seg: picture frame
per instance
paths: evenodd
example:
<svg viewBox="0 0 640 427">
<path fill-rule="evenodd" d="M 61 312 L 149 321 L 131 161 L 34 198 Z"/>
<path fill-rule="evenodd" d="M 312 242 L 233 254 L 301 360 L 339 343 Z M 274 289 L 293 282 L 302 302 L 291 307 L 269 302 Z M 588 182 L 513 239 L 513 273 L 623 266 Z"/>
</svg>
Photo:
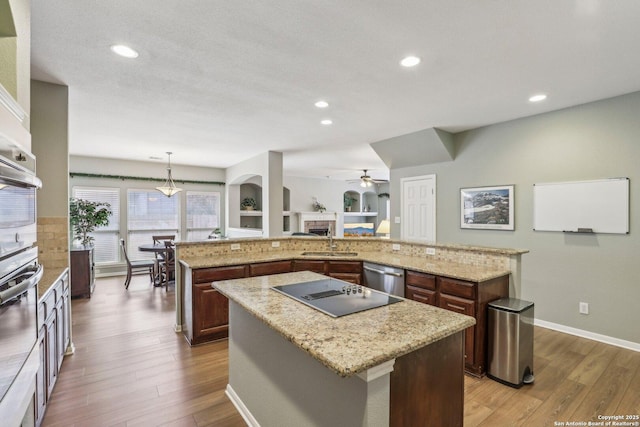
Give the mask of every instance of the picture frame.
<svg viewBox="0 0 640 427">
<path fill-rule="evenodd" d="M 500 186 L 492 186 L 468 188 L 460 188 L 460 228 L 465 229 L 515 230 L 514 203 L 514 185 L 504 185 Z"/>
</svg>

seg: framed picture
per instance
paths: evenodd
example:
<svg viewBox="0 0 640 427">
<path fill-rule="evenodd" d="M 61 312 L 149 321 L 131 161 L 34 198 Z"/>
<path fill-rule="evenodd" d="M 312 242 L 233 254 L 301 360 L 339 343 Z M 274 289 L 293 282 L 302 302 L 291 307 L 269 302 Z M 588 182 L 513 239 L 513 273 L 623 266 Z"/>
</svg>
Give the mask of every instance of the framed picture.
<svg viewBox="0 0 640 427">
<path fill-rule="evenodd" d="M 515 230 L 514 217 L 514 185 L 468 188 L 461 188 L 460 193 L 461 220 L 460 224 L 460 228 L 473 229 L 510 230 Z"/>
</svg>

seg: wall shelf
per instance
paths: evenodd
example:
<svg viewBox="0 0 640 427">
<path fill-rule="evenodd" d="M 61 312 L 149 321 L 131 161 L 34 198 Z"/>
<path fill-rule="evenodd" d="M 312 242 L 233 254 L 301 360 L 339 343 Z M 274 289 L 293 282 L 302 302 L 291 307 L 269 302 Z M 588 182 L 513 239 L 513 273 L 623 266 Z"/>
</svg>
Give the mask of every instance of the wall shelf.
<svg viewBox="0 0 640 427">
<path fill-rule="evenodd" d="M 378 212 L 344 212 L 344 216 L 347 217 L 374 217 L 378 215 Z"/>
</svg>

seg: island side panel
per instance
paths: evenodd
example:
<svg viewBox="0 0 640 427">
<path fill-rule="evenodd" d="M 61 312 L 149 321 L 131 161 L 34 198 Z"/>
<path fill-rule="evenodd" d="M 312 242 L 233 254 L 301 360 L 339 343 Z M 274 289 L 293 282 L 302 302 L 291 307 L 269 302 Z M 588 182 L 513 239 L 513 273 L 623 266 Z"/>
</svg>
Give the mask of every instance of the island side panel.
<svg viewBox="0 0 640 427">
<path fill-rule="evenodd" d="M 302 351 L 230 299 L 229 372 L 229 386 L 260 426 L 323 426 L 336 425 L 371 427 L 385 427 L 389 425 L 389 373 L 368 383 L 357 376 L 342 378 Z"/>
<path fill-rule="evenodd" d="M 464 330 L 396 359 L 390 382 L 390 426 L 397 427 L 418 425 L 423 426 L 462 426 L 464 411 Z"/>
</svg>

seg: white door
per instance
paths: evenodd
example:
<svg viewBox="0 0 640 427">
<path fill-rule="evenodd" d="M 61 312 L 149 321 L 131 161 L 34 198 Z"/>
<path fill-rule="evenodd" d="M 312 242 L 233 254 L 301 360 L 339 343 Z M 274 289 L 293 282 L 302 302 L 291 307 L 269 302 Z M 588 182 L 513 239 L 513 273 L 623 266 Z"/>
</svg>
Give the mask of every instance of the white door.
<svg viewBox="0 0 640 427">
<path fill-rule="evenodd" d="M 436 175 L 428 175 L 401 179 L 402 198 L 401 201 L 401 238 L 404 240 L 435 242 L 436 238 L 436 200 L 435 196 L 436 180 Z"/>
</svg>

